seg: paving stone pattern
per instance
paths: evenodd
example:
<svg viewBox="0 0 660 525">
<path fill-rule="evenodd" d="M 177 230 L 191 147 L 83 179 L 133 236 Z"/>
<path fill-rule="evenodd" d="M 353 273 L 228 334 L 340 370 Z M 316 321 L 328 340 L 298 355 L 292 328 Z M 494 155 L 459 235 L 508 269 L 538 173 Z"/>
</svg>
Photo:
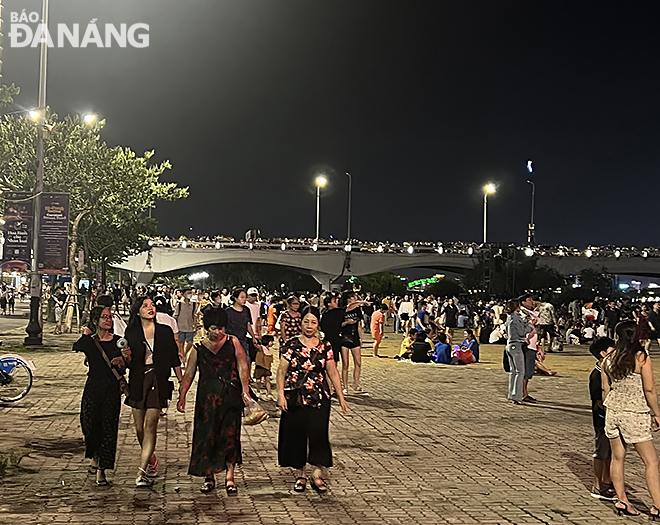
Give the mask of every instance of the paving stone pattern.
<svg viewBox="0 0 660 525">
<path fill-rule="evenodd" d="M 179 415 L 172 406 L 159 427 L 157 453 L 161 461 L 161 473 L 152 489 L 135 489 L 134 482 L 139 451 L 128 407 L 122 407 L 116 471 L 107 473 L 113 485 L 98 489 L 88 473 L 79 421 L 79 406 L 86 373 L 81 356 L 66 350 L 74 338 L 62 335 L 58 349 L 30 354 L 37 367 L 35 385 L 26 399 L 14 406 L 0 405 L 0 453 L 19 449 L 28 455 L 0 481 L 0 524 L 96 523 L 101 524 L 199 524 L 222 523 L 275 525 L 280 524 L 372 525 L 620 523 L 611 505 L 590 498 L 592 432 L 588 390 L 585 380 L 568 377 L 534 378 L 531 391 L 542 401 L 536 406 L 513 406 L 505 401 L 507 377 L 495 361 L 467 367 L 403 364 L 390 359 L 364 358 L 363 383 L 371 397 L 349 396 L 350 416 L 343 417 L 335 404 L 330 421 L 335 464 L 329 475 L 330 493 L 321 497 L 309 489 L 303 495 L 292 492 L 292 471 L 278 467 L 276 450 L 278 421 L 274 402 L 263 403 L 274 416 L 260 426 L 243 429 L 244 464 L 237 472 L 238 497 L 227 497 L 222 489 L 208 495 L 198 492 L 202 480 L 187 475 L 195 391 L 189 392 L 187 413 Z M 633 452 L 627 464 L 627 479 L 640 512 L 652 504 L 644 486 L 642 464 Z"/>
</svg>

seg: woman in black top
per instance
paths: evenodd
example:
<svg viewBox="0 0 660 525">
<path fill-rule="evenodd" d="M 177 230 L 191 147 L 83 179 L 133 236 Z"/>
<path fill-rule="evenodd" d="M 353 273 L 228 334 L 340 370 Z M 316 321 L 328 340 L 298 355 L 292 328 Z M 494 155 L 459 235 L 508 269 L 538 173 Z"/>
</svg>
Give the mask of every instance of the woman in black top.
<svg viewBox="0 0 660 525">
<path fill-rule="evenodd" d="M 247 295 L 245 289 L 241 288 L 237 288 L 232 292 L 231 297 L 234 304 L 225 310 L 228 316 L 226 331 L 227 334 L 235 336 L 239 341 L 246 355 L 247 362 L 249 368 L 250 362 L 249 351 L 249 344 L 247 334 L 249 334 L 253 341 L 258 339 L 252 328 L 252 319 L 250 311 L 245 305 L 247 300 Z"/>
<path fill-rule="evenodd" d="M 342 346 L 342 369 L 343 393 L 347 394 L 348 379 L 349 371 L 349 355 L 352 355 L 354 364 L 353 377 L 353 387 L 356 393 L 363 394 L 367 394 L 360 388 L 361 364 L 361 350 L 363 334 L 362 324 L 363 314 L 357 295 L 353 292 L 347 292 L 342 295 L 342 306 L 345 308 L 341 334 Z"/>
<path fill-rule="evenodd" d="M 80 419 L 86 447 L 85 457 L 92 460 L 89 470 L 89 474 L 96 474 L 96 485 L 101 486 L 108 485 L 105 475 L 105 469 L 114 469 L 121 401 L 121 395 L 119 382 L 96 344 L 98 343 L 109 360 L 111 365 L 120 375 L 124 373 L 125 363 L 117 343 L 120 338 L 110 333 L 113 323 L 112 310 L 98 305 L 90 311 L 90 335 L 83 335 L 73 346 L 73 351 L 84 352 L 86 359 L 86 363 L 89 368 L 82 398 Z"/>
<path fill-rule="evenodd" d="M 319 493 L 327 493 L 327 486 L 323 478 L 323 469 L 332 466 L 332 455 L 329 441 L 330 393 L 328 379 L 332 382 L 337 393 L 343 414 L 347 416 L 348 408 L 341 390 L 341 385 L 331 345 L 318 338 L 319 320 L 318 308 L 308 307 L 302 316 L 302 334 L 288 340 L 282 347 L 277 377 L 278 395 L 278 405 L 282 411 L 279 430 L 278 451 L 279 464 L 284 467 L 293 467 L 296 471 L 295 492 L 304 492 L 307 479 L 304 474 L 306 463 L 314 466 L 311 478 L 312 487 Z M 288 400 L 285 396 L 285 388 L 298 390 L 300 394 Z"/>
<path fill-rule="evenodd" d="M 182 376 L 178 348 L 172 330 L 169 326 L 155 322 L 156 309 L 152 300 L 148 297 L 137 298 L 132 307 L 128 325 L 125 333 L 131 352 L 129 384 L 129 396 L 125 403 L 133 408 L 133 416 L 138 440 L 142 450 L 136 486 L 147 487 L 153 484 L 152 478 L 157 475 L 158 460 L 154 454 L 158 421 L 161 410 L 172 397 L 173 385 L 169 378 L 173 368 L 180 383 Z"/>
</svg>

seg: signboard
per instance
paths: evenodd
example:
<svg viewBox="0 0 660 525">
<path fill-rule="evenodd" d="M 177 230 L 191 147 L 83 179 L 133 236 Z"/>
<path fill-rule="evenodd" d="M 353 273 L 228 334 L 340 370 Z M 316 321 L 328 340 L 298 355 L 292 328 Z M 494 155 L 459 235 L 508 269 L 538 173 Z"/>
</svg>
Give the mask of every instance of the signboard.
<svg viewBox="0 0 660 525">
<path fill-rule="evenodd" d="M 33 214 L 33 202 L 31 193 L 19 192 L 9 192 L 4 194 L 5 203 L 4 210 L 4 240 L 2 266 L 2 271 L 9 272 L 27 272 L 30 267 L 32 246 Z"/>
<path fill-rule="evenodd" d="M 69 194 L 43 193 L 41 197 L 39 234 L 38 269 L 39 273 L 59 274 L 68 273 L 68 245 L 69 223 Z"/>
</svg>

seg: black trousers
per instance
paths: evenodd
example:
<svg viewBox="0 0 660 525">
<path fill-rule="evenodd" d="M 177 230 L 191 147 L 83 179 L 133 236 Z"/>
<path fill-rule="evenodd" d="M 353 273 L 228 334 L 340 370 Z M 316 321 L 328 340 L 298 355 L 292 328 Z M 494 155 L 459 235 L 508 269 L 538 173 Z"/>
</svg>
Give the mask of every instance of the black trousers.
<svg viewBox="0 0 660 525">
<path fill-rule="evenodd" d="M 292 407 L 282 412 L 279 429 L 278 448 L 278 461 L 280 466 L 301 469 L 308 463 L 315 466 L 332 467 L 332 454 L 329 439 L 330 400 L 324 400 L 320 408 L 316 408 L 304 406 L 300 407 Z"/>
</svg>

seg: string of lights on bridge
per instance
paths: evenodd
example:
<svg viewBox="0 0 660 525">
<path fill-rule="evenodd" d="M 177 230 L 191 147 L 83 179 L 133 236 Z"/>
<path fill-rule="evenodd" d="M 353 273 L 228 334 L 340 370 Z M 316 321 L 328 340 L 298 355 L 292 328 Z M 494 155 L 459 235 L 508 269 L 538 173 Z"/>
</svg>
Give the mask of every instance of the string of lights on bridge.
<svg viewBox="0 0 660 525">
<path fill-rule="evenodd" d="M 605 258 L 638 257 L 643 258 L 660 257 L 660 248 L 646 248 L 606 246 L 590 246 L 585 250 L 564 246 L 522 246 L 514 244 L 501 244 L 491 243 L 483 244 L 463 242 L 421 242 L 401 243 L 350 241 L 277 238 L 271 239 L 237 240 L 230 237 L 207 237 L 170 239 L 166 237 L 155 237 L 148 240 L 149 247 L 189 249 L 243 249 L 254 250 L 267 249 L 286 250 L 333 251 L 380 253 L 407 253 L 411 255 L 418 253 L 432 253 L 477 256 L 483 253 L 508 255 L 512 249 L 520 251 L 529 257 L 535 256 Z"/>
</svg>

